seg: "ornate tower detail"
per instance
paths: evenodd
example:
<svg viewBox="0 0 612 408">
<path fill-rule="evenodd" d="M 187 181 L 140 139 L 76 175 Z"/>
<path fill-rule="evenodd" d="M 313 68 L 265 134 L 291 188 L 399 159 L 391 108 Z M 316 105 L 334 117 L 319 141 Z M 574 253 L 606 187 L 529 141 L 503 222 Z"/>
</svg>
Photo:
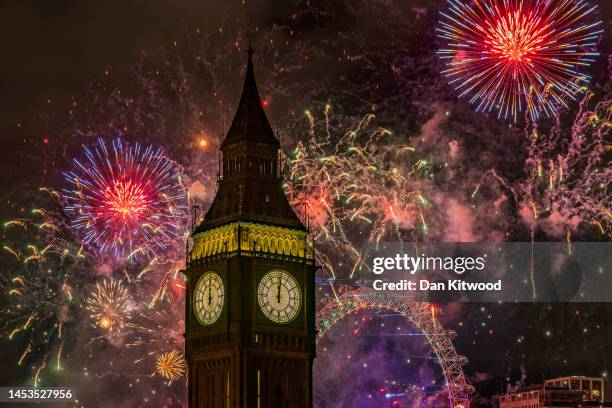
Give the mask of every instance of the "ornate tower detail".
<svg viewBox="0 0 612 408">
<path fill-rule="evenodd" d="M 312 406 L 312 366 L 315 355 L 315 265 L 313 248 L 307 238 L 307 231 L 292 209 L 282 189 L 279 159 L 280 145 L 268 121 L 260 100 L 255 80 L 252 58 L 253 51 L 249 48 L 244 88 L 233 122 L 221 146 L 222 157 L 218 191 L 200 226 L 193 233 L 194 245 L 189 254 L 187 270 L 186 325 L 186 355 L 189 367 L 189 407 L 194 408 L 240 407 L 259 408 L 292 408 Z"/>
</svg>

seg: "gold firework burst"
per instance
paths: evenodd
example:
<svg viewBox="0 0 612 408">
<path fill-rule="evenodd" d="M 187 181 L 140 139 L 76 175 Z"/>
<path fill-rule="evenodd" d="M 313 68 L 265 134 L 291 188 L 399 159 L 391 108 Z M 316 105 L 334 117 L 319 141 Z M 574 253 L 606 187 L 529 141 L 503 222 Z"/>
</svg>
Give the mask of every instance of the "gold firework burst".
<svg viewBox="0 0 612 408">
<path fill-rule="evenodd" d="M 156 368 L 157 372 L 165 378 L 171 381 L 177 380 L 185 374 L 186 368 L 186 363 L 184 358 L 178 349 L 173 349 L 172 351 L 161 354 L 157 359 Z"/>
<path fill-rule="evenodd" d="M 98 327 L 112 334 L 116 334 L 126 325 L 129 320 L 131 311 L 130 299 L 128 290 L 124 287 L 120 281 L 112 279 L 107 279 L 97 283 L 95 292 L 86 300 L 87 309 L 90 313 L 90 316 Z"/>
</svg>

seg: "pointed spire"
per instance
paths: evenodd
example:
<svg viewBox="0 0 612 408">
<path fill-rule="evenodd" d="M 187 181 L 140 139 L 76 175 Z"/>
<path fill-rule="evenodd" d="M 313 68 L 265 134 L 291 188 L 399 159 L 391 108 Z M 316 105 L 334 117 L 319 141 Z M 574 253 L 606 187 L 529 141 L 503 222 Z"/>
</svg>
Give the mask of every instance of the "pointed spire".
<svg viewBox="0 0 612 408">
<path fill-rule="evenodd" d="M 249 61 L 252 57 L 252 53 L 253 55 L 254 50 L 252 47 L 252 34 L 249 29 L 248 40 L 248 47 L 246 52 L 247 52 L 249 56 Z"/>
<path fill-rule="evenodd" d="M 280 146 L 280 145 L 270 125 L 261 102 L 256 83 L 252 56 L 254 51 L 251 42 L 251 37 L 249 34 L 249 45 L 247 51 L 248 56 L 247 65 L 243 89 L 239 104 L 234 119 L 222 144 L 222 147 L 244 140 L 248 140 Z"/>
<path fill-rule="evenodd" d="M 197 231 L 203 231 L 235 221 L 248 221 L 301 230 L 305 230 L 303 223 L 297 216 L 283 192 L 282 182 L 278 172 L 282 172 L 282 161 L 279 157 L 280 144 L 271 127 L 260 99 L 255 79 L 253 59 L 253 48 L 249 37 L 247 65 L 242 94 L 233 120 L 221 147 L 223 161 L 217 194 Z M 237 144 L 246 144 L 245 148 L 232 148 Z"/>
</svg>

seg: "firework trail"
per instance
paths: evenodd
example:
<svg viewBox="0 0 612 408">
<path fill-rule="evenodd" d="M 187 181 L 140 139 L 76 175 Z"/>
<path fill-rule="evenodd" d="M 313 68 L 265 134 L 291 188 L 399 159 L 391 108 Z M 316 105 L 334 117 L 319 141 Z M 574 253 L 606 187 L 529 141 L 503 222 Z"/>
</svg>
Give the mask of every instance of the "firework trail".
<svg viewBox="0 0 612 408">
<path fill-rule="evenodd" d="M 31 217 L 11 220 L 4 224 L 8 240 L 3 247 L 4 256 L 11 259 L 7 264 L 7 272 L 1 275 L 1 286 L 6 294 L 0 327 L 2 332 L 8 339 L 20 341 L 25 344 L 17 359 L 18 366 L 30 363 L 36 367 L 32 380 L 35 386 L 42 383 L 41 375 L 48 366 L 62 371 L 66 342 L 70 343 L 73 339 L 66 335 L 75 326 L 80 314 L 78 288 L 85 285 L 82 281 L 84 271 L 88 268 L 90 263 L 81 245 L 77 244 L 57 209 L 58 205 L 59 193 L 50 189 L 41 189 L 47 197 L 45 204 L 49 204 L 47 208 L 37 208 L 31 211 Z"/>
<path fill-rule="evenodd" d="M 154 390 L 157 397 L 177 401 L 184 400 L 184 381 L 177 381 L 170 387 L 161 376 L 150 376 L 156 369 L 157 357 L 163 352 L 183 348 L 184 280 L 180 272 L 184 265 L 188 196 L 204 201 L 214 192 L 215 174 L 202 159 L 188 170 L 199 181 L 197 188 L 186 190 L 190 180 L 184 178 L 183 169 L 165 152 L 149 145 L 163 145 L 181 152 L 181 163 L 191 164 L 191 154 L 215 161 L 214 142 L 207 135 L 187 91 L 188 82 L 171 74 L 172 68 L 152 73 L 143 65 L 134 82 L 142 86 L 143 93 L 116 92 L 111 76 L 94 85 L 90 99 L 82 103 L 89 108 L 69 126 L 54 136 L 63 143 L 49 144 L 41 155 L 49 166 L 63 153 L 57 150 L 71 145 L 75 138 L 86 144 L 64 174 L 66 182 L 62 191 L 47 190 L 53 202 L 29 216 L 7 221 L 3 255 L 11 264 L 11 274 L 2 275 L 2 288 L 6 295 L 0 325 L 3 334 L 25 345 L 14 361 L 20 365 L 33 366 L 32 376 L 35 384 L 48 384 L 58 378 L 92 381 L 90 389 L 97 390 L 99 382 L 130 381 L 135 399 Z M 57 253 L 64 253 L 64 263 L 47 274 L 47 266 L 57 261 Z M 97 397 L 84 391 L 81 396 L 84 401 L 96 401 Z M 51 239 L 56 239 L 56 249 L 47 248 Z M 57 367 L 63 370 L 53 375 L 48 371 Z M 143 143 L 126 143 L 127 138 Z M 198 142 L 209 141 L 212 147 Z M 23 231 L 32 232 L 26 239 Z M 185 73 L 177 67 L 179 77 Z M 185 109 L 181 115 L 172 114 Z"/>
<path fill-rule="evenodd" d="M 84 356 L 96 356 L 96 360 L 87 362 L 87 374 L 94 378 L 110 375 L 126 375 L 130 378 L 148 378 L 160 349 L 173 349 L 182 347 L 182 320 L 185 283 L 179 272 L 183 262 L 184 247 L 179 238 L 174 246 L 159 254 L 143 266 L 134 263 L 124 264 L 119 268 L 110 267 L 106 260 L 90 254 L 85 250 L 63 210 L 64 199 L 62 193 L 43 187 L 44 199 L 36 199 L 41 207 L 33 209 L 30 216 L 10 220 L 4 223 L 6 240 L 3 244 L 3 255 L 7 261 L 8 273 L 2 275 L 1 285 L 5 295 L 0 323 L 1 334 L 24 345 L 14 360 L 19 365 L 33 365 L 32 382 L 37 386 L 49 381 L 45 376 L 46 370 L 62 371 L 64 375 L 71 375 L 70 359 L 75 357 L 83 361 Z M 138 346 L 138 351 L 126 364 L 115 356 L 117 348 Z M 109 275 L 122 274 L 123 280 L 112 278 L 96 279 L 98 273 Z M 137 354 L 142 364 L 133 364 Z M 170 395 L 181 390 L 168 389 Z"/>
<path fill-rule="evenodd" d="M 388 140 L 394 137 L 390 130 L 372 125 L 375 115 L 369 114 L 354 125 L 344 129 L 330 120 L 331 106 L 326 106 L 323 123 L 317 123 L 310 112 L 306 112 L 310 128 L 307 141 L 298 143 L 290 161 L 290 173 L 285 187 L 295 209 L 307 216 L 317 245 L 328 245 L 332 248 L 341 249 L 343 257 L 350 261 L 348 277 L 353 278 L 363 264 L 368 248 L 374 247 L 387 238 L 402 242 L 408 234 L 414 240 L 418 233 L 426 233 L 429 229 L 424 217 L 430 201 L 418 189 L 418 179 L 427 177 L 428 162 L 414 157 L 415 149 L 404 143 Z M 336 277 L 332 261 L 323 255 L 326 251 L 319 251 L 322 257 L 321 262 L 332 276 Z"/>
<path fill-rule="evenodd" d="M 146 364 L 150 362 L 149 359 L 160 353 L 160 350 L 169 349 L 182 349 L 184 344 L 184 323 L 181 317 L 184 313 L 183 303 L 184 299 L 172 299 L 168 298 L 154 307 L 150 307 L 145 303 L 141 304 L 134 313 L 128 325 L 127 339 L 124 345 L 126 348 L 135 350 L 135 357 L 132 362 L 138 364 L 142 363 Z"/>
<path fill-rule="evenodd" d="M 545 132 L 539 132 L 536 123 L 527 126 L 525 132 L 528 145 L 527 156 L 524 163 L 525 177 L 515 182 L 511 182 L 492 168 L 486 172 L 472 194 L 472 198 L 476 199 L 482 190 L 484 181 L 488 178 L 496 180 L 503 190 L 502 196 L 511 198 L 518 217 L 529 227 L 531 243 L 535 241 L 538 231 L 567 241 L 568 251 L 571 255 L 573 235 L 585 231 L 595 232 L 590 236 L 597 236 L 603 240 L 609 239 L 611 235 L 610 229 L 612 222 L 612 198 L 610 187 L 612 172 L 608 165 L 611 146 L 609 133 L 611 128 L 612 102 L 607 100 L 598 103 L 592 111 L 587 109 L 590 94 L 581 102 L 579 111 L 570 128 L 562 127 L 558 117 L 554 126 Z M 536 296 L 535 278 L 533 268 L 530 275 L 533 296 Z"/>
<path fill-rule="evenodd" d="M 533 121 L 542 114 L 551 118 L 559 106 L 567 106 L 566 101 L 585 91 L 590 77 L 582 72 L 583 68 L 588 67 L 599 53 L 593 51 L 603 30 L 599 28 L 602 21 L 593 21 L 597 7 L 586 1 L 563 0 L 559 1 L 531 0 L 487 0 L 480 2 L 471 2 L 460 0 L 448 0 L 448 9 L 440 13 L 441 17 L 437 31 L 438 35 L 445 43 L 438 53 L 448 66 L 442 72 L 461 97 L 467 97 L 478 111 L 498 110 L 498 117 L 517 119 L 517 115 L 524 110 L 528 111 Z"/>
<path fill-rule="evenodd" d="M 317 236 L 321 264 L 332 271 L 348 263 L 345 276 L 357 275 L 366 248 L 384 239 L 416 240 L 429 230 L 429 238 L 441 229 L 430 200 L 438 207 L 434 187 L 422 185 L 430 180 L 433 160 L 419 160 L 409 146 L 398 141 L 395 135 L 373 125 L 373 116 L 348 124 L 332 121 L 326 111 L 325 122 L 317 122 L 310 113 L 310 139 L 298 145 L 286 185 L 296 211 L 303 211 L 306 202 L 312 230 Z M 231 89 L 243 66 L 243 58 L 227 58 L 228 51 L 243 38 L 226 25 L 223 31 L 206 36 L 197 56 L 197 72 L 191 75 L 182 63 L 165 54 L 160 61 L 147 56 L 136 66 L 125 67 L 136 90 L 120 89 L 121 67 L 115 67 L 90 90 L 90 99 L 78 103 L 87 110 L 56 146 L 65 145 L 75 137 L 83 141 L 102 134 L 108 142 L 117 135 L 144 143 L 166 146 L 185 168 L 188 175 L 199 182 L 198 198 L 204 207 L 214 194 L 216 162 L 216 138 L 209 136 L 222 130 L 220 118 L 232 115 L 235 103 Z M 345 108 L 378 105 L 379 116 L 396 129 L 410 129 L 426 120 L 432 111 L 432 103 L 447 96 L 439 86 L 433 55 L 424 59 L 407 49 L 399 51 L 392 38 L 410 39 L 429 49 L 429 41 L 423 41 L 423 32 L 429 32 L 430 22 L 423 17 L 423 30 L 414 30 L 415 21 L 398 12 L 393 17 L 386 9 L 370 3 L 365 13 L 369 21 L 383 21 L 390 36 L 376 46 L 376 53 L 369 52 L 370 44 L 352 36 L 353 49 L 336 53 L 337 33 L 316 32 L 310 36 L 300 36 L 281 53 L 278 48 L 294 30 L 299 34 L 304 21 L 309 21 L 314 8 L 300 12 L 261 35 L 258 41 L 258 67 L 270 60 L 265 54 L 279 56 L 267 74 L 268 97 L 272 116 L 330 99 Z M 180 348 L 182 343 L 183 283 L 177 271 L 182 260 L 183 243 L 177 238 L 178 246 L 163 250 L 156 245 L 145 248 L 147 265 L 123 265 L 122 278 L 132 297 L 134 308 L 121 334 L 110 339 L 105 335 L 84 350 L 72 353 L 76 360 L 91 354 L 96 356 L 87 364 L 97 382 L 91 388 L 100 388 L 109 372 L 140 379 L 157 370 L 157 360 L 163 352 Z M 468 127 L 428 142 L 444 148 L 448 137 L 457 138 L 474 176 L 457 185 L 465 172 L 449 181 L 454 193 L 468 197 L 483 171 L 492 166 L 475 161 L 482 149 L 463 140 L 477 140 L 480 133 L 492 129 L 473 127 L 471 120 L 463 117 L 459 122 Z M 74 301 L 81 304 L 87 327 L 82 337 L 93 338 L 100 330 L 91 327 L 83 301 L 95 288 L 95 277 L 82 276 L 80 287 L 69 286 Z M 353 74 L 342 79 L 321 72 L 316 74 L 316 84 L 303 78 L 313 77 L 313 68 L 327 66 L 342 59 Z M 40 255 L 24 246 L 10 244 L 4 251 L 17 264 L 30 256 L 29 265 Z M 51 350 L 43 367 L 53 364 L 56 356 L 67 353 L 64 347 Z M 28 334 L 35 320 L 20 319 L 19 324 L 28 328 L 14 336 Z M 38 348 L 34 343 L 22 358 L 25 364 Z M 18 230 L 28 220 L 15 220 L 7 228 Z M 100 269 L 101 264 L 86 268 L 81 262 L 78 273 Z M 343 172 L 348 172 L 359 182 L 351 186 Z M 523 191 L 514 180 L 507 184 L 518 192 Z M 107 247 L 106 254 L 111 258 L 116 256 L 112 247 Z M 196 95 L 195 89 L 211 90 L 205 95 Z M 69 246 L 79 248 L 75 239 L 67 239 Z M 75 337 L 73 331 L 63 334 L 64 339 Z M 124 257 L 134 252 L 124 245 Z M 203 137 L 211 143 L 194 145 Z M 20 290 L 17 279 L 9 289 Z M 320 89 L 329 89 L 327 95 L 316 94 Z M 56 160 L 62 154 L 60 150 L 49 159 Z M 75 191 L 77 186 L 69 180 L 70 190 Z M 82 238 L 89 230 L 78 229 Z M 350 340 L 338 346 L 345 350 Z M 212 44 L 218 36 L 223 44 Z M 165 378 L 156 374 L 150 381 Z M 500 136 L 493 143 L 504 144 Z M 39 250 L 47 245 L 36 242 Z M 384 89 L 392 77 L 392 86 Z M 304 95 L 296 102 L 295 95 Z M 100 145 L 89 147 L 92 152 Z"/>
<path fill-rule="evenodd" d="M 126 144 L 119 138 L 112 140 L 110 149 L 101 137 L 93 148 L 84 146 L 84 160 L 73 159 L 73 169 L 64 175 L 71 188 L 63 191 L 66 201 L 65 210 L 72 219 L 72 225 L 81 234 L 84 244 L 95 248 L 101 253 L 112 252 L 116 259 L 134 259 L 141 255 L 151 258 L 157 251 L 166 249 L 177 241 L 184 230 L 183 225 L 186 215 L 186 198 L 180 168 L 166 156 L 161 148 L 155 149 L 151 146 L 143 147 L 138 144 L 131 146 Z"/>
<path fill-rule="evenodd" d="M 505 193 L 514 200 L 520 217 L 533 230 L 538 227 L 553 236 L 567 237 L 578 231 L 578 227 L 588 225 L 594 226 L 602 239 L 610 236 L 612 196 L 610 190 L 612 171 L 606 163 L 610 150 L 610 133 L 612 109 L 612 102 L 608 100 L 598 103 L 593 110 L 586 110 L 588 98 L 581 103 L 579 111 L 570 129 L 562 128 L 559 122 L 547 132 L 539 132 L 536 125 L 526 128 L 525 134 L 528 141 L 528 153 L 524 163 L 525 178 L 513 183 L 502 176 L 494 169 L 487 171 L 482 180 L 491 177 L 498 181 Z M 479 183 L 471 196 L 476 199 L 483 186 Z"/>
<path fill-rule="evenodd" d="M 159 252 L 133 277 L 138 281 L 148 280 L 154 287 L 148 289 L 147 300 L 149 308 L 153 308 L 156 304 L 162 302 L 167 299 L 174 301 L 178 301 L 184 293 L 186 287 L 184 279 L 181 272 L 185 262 L 183 249 L 180 240 L 173 248 L 165 253 Z"/>
</svg>

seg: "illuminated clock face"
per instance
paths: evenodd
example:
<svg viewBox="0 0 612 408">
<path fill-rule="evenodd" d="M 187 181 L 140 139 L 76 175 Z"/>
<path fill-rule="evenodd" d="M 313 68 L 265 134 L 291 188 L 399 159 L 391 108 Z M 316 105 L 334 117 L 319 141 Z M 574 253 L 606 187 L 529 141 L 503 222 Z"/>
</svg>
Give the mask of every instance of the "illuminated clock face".
<svg viewBox="0 0 612 408">
<path fill-rule="evenodd" d="M 276 323 L 287 323 L 293 320 L 299 311 L 301 306 L 301 292 L 298 284 L 294 277 L 285 271 L 277 270 L 273 270 L 264 275 L 259 284 L 258 289 L 258 302 L 261 309 L 265 316 Z"/>
<path fill-rule="evenodd" d="M 210 325 L 216 322 L 219 318 L 223 309 L 224 301 L 224 286 L 221 278 L 216 272 L 205 272 L 199 279 L 196 285 L 194 293 L 194 312 L 199 322 L 203 325 Z"/>
</svg>

